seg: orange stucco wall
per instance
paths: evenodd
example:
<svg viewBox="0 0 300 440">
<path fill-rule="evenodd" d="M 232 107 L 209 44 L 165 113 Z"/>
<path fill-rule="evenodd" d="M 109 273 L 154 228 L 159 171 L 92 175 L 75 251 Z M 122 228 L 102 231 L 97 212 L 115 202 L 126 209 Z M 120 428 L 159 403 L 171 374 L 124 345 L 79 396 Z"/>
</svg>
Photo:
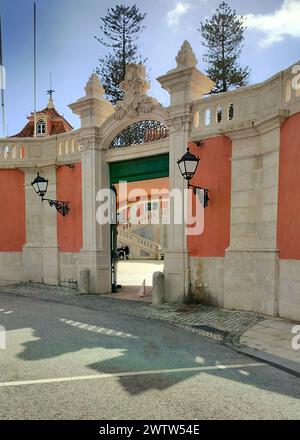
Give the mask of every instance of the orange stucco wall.
<svg viewBox="0 0 300 440">
<path fill-rule="evenodd" d="M 160 178 L 145 180 L 134 182 L 128 182 L 127 184 L 128 192 L 129 192 L 138 188 L 144 190 L 147 194 L 149 198 L 151 195 L 151 191 L 154 190 L 161 190 L 165 189 L 168 190 L 169 188 L 169 178 L 167 177 L 163 177 L 165 178 Z M 119 194 L 119 186 L 120 185 L 116 184 L 117 193 Z M 119 199 L 120 204 L 124 203 L 124 200 Z"/>
<path fill-rule="evenodd" d="M 1 206 L 0 223 L 0 252 L 21 252 L 22 248 L 26 241 L 25 210 L 25 200 L 24 177 L 24 173 L 19 170 L 0 170 L 0 197 L 2 208 Z"/>
<path fill-rule="evenodd" d="M 284 123 L 281 128 L 280 157 L 279 183 L 278 218 L 277 243 L 279 251 L 279 257 L 282 259 L 295 259 L 300 260 L 300 167 L 300 112 L 288 118 Z"/>
<path fill-rule="evenodd" d="M 57 196 L 58 200 L 66 201 L 70 202 L 70 208 L 71 210 L 68 216 L 64 217 L 58 214 L 57 218 L 58 226 L 58 245 L 61 252 L 79 252 L 83 245 L 82 230 L 82 190 L 81 163 L 77 163 L 74 168 L 63 166 L 57 168 Z"/>
<path fill-rule="evenodd" d="M 131 182 L 127 183 L 127 187 L 128 195 L 130 195 L 130 191 L 136 190 L 137 189 L 145 191 L 145 198 L 141 198 L 137 197 L 137 194 L 132 195 L 132 199 L 129 200 L 122 198 L 122 194 L 120 194 L 120 187 L 117 183 L 115 186 L 118 194 L 117 201 L 117 207 L 121 210 L 132 205 L 133 204 L 141 202 L 141 206 L 137 211 L 137 216 L 139 217 L 145 213 L 145 209 L 144 204 L 151 200 L 152 191 L 158 192 L 162 190 L 168 192 L 169 190 L 169 177 L 165 177 L 163 178 L 159 178 L 139 181 Z M 167 202 L 162 200 L 161 205 L 162 209 L 163 208 L 167 207 Z M 123 219 L 128 219 L 129 211 L 129 207 Z M 155 198 L 155 192 L 152 197 Z M 168 199 L 168 197 L 165 198 Z"/>
<path fill-rule="evenodd" d="M 201 235 L 193 236 L 188 236 L 188 248 L 191 256 L 216 257 L 224 257 L 226 248 L 230 245 L 230 215 L 231 193 L 231 163 L 232 143 L 230 139 L 224 136 L 219 136 L 205 140 L 202 146 L 198 147 L 194 144 L 190 144 L 190 149 L 193 154 L 200 157 L 200 163 L 195 178 L 190 182 L 194 185 L 208 188 L 210 201 L 208 206 L 205 210 L 204 225 L 204 230 Z"/>
</svg>

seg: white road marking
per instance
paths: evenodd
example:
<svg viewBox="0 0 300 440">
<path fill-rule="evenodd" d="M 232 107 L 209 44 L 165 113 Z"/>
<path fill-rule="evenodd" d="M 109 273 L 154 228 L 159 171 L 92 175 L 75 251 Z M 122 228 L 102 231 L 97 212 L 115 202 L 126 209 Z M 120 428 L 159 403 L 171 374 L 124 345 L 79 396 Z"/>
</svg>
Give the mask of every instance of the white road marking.
<svg viewBox="0 0 300 440">
<path fill-rule="evenodd" d="M 81 329 L 84 330 L 92 332 L 99 333 L 111 336 L 117 336 L 123 338 L 127 338 L 138 339 L 138 337 L 130 334 L 129 333 L 125 333 L 111 329 L 102 327 L 98 327 L 94 325 L 90 325 L 85 323 L 77 322 L 71 320 L 67 320 L 63 318 L 60 321 L 73 327 L 76 327 Z"/>
<path fill-rule="evenodd" d="M 0 311 L 1 312 L 3 312 L 3 314 L 9 314 L 13 313 L 13 311 L 4 309 L 5 308 L 1 308 Z"/>
<path fill-rule="evenodd" d="M 266 366 L 266 363 L 251 363 L 247 364 L 219 365 L 198 367 L 184 368 L 171 369 L 155 370 L 143 371 L 131 372 L 109 373 L 105 373 L 93 375 L 74 376 L 57 378 L 50 378 L 29 380 L 17 381 L 4 382 L 0 382 L 0 387 L 13 387 L 30 385 L 43 384 L 59 383 L 63 382 L 82 381 L 92 380 L 113 378 L 124 377 L 141 376 L 163 374 L 181 373 L 192 372 L 196 372 L 218 370 L 237 369 L 255 367 Z"/>
</svg>

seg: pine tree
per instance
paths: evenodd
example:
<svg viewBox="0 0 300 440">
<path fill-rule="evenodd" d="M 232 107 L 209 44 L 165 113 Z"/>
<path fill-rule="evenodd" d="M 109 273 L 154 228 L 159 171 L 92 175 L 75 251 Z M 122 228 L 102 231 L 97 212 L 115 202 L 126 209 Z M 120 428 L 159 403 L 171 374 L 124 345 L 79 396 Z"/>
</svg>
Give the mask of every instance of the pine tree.
<svg viewBox="0 0 300 440">
<path fill-rule="evenodd" d="M 147 15 L 140 12 L 136 5 L 130 6 L 120 5 L 116 5 L 116 7 L 108 9 L 106 16 L 101 18 L 100 28 L 102 36 L 99 37 L 95 36 L 96 40 L 102 45 L 110 49 L 109 53 L 103 57 L 99 59 L 99 66 L 95 69 L 99 76 L 105 91 L 106 97 L 113 105 L 123 99 L 123 93 L 118 86 L 124 79 L 126 71 L 126 65 L 130 63 L 146 63 L 138 53 L 138 48 L 137 41 L 141 33 L 146 28 L 141 24 Z"/>
<path fill-rule="evenodd" d="M 201 23 L 200 32 L 204 41 L 203 44 L 208 49 L 203 58 L 208 65 L 207 72 L 208 76 L 217 84 L 211 93 L 219 93 L 226 92 L 235 88 L 247 85 L 250 72 L 248 67 L 241 67 L 238 61 L 240 57 L 243 46 L 245 27 L 243 17 L 238 15 L 236 11 L 231 9 L 227 2 L 222 2 L 217 9 L 214 15 L 210 18 Z"/>
</svg>

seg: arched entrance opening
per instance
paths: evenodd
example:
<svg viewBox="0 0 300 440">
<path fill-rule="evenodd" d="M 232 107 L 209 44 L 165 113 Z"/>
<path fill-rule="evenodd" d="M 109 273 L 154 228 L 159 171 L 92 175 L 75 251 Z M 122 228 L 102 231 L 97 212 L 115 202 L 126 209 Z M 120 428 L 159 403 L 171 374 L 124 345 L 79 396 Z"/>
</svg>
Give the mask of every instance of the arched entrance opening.
<svg viewBox="0 0 300 440">
<path fill-rule="evenodd" d="M 153 120 L 135 122 L 117 135 L 111 143 L 109 149 L 115 153 L 113 161 L 109 163 L 109 173 L 110 185 L 114 188 L 116 195 L 115 213 L 116 223 L 111 228 L 112 292 L 121 298 L 151 300 L 152 276 L 155 271 L 162 271 L 165 251 L 167 246 L 169 199 L 169 152 L 163 152 L 168 141 L 168 128 L 160 122 Z M 126 156 L 127 147 L 137 149 L 130 160 Z M 155 155 L 152 148 L 155 143 Z"/>
</svg>

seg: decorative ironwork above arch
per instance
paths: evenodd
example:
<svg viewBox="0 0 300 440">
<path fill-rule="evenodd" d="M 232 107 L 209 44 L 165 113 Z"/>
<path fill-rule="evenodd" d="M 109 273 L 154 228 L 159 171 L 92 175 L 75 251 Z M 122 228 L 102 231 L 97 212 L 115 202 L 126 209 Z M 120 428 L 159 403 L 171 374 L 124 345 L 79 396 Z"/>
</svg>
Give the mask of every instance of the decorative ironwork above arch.
<svg viewBox="0 0 300 440">
<path fill-rule="evenodd" d="M 129 126 L 125 129 L 114 139 L 109 148 L 112 149 L 126 147 L 131 145 L 135 145 L 158 141 L 159 140 L 167 138 L 169 135 L 169 131 L 165 125 L 158 121 L 152 120 L 143 120 L 135 123 Z"/>
</svg>

